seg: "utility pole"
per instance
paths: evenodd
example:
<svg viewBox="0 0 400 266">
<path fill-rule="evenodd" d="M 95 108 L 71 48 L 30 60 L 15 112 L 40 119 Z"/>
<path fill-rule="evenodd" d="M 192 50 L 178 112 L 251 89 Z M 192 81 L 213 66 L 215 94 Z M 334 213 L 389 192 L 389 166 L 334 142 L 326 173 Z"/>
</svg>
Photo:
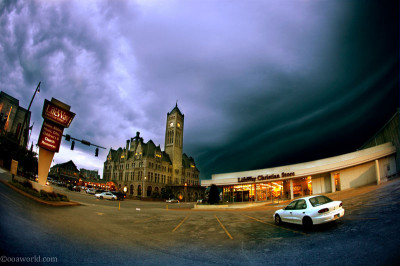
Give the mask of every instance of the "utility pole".
<svg viewBox="0 0 400 266">
<path fill-rule="evenodd" d="M 30 110 L 30 108 L 34 99 L 35 96 L 37 92 L 40 93 L 40 88 L 41 80 L 38 84 L 36 89 L 31 100 L 28 108 L 26 113 L 25 114 L 23 123 L 21 127 L 21 129 L 19 133 L 18 140 L 18 145 L 20 145 L 21 137 L 23 133 L 25 124 L 26 124 L 27 117 Z"/>
</svg>

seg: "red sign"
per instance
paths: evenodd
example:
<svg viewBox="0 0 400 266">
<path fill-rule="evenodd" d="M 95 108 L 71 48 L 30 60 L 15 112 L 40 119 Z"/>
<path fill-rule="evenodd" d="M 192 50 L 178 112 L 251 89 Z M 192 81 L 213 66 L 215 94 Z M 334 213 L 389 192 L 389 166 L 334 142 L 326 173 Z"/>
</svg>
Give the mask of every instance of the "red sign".
<svg viewBox="0 0 400 266">
<path fill-rule="evenodd" d="M 42 148 L 43 148 L 52 152 L 58 152 L 60 147 L 61 140 L 63 132 L 63 127 L 49 121 L 45 120 L 43 123 L 41 131 L 39 136 L 38 145 Z"/>
<path fill-rule="evenodd" d="M 73 119 L 75 115 L 75 114 L 56 105 L 45 99 L 42 115 L 43 118 L 54 122 L 60 125 L 64 128 L 68 128 Z"/>
</svg>

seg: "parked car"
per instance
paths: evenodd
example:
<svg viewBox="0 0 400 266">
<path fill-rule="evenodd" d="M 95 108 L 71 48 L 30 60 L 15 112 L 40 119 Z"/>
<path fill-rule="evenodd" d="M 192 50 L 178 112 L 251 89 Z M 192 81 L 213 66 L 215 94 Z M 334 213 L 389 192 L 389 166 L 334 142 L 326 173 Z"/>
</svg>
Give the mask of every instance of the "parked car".
<svg viewBox="0 0 400 266">
<path fill-rule="evenodd" d="M 179 203 L 179 200 L 175 199 L 170 199 L 166 200 L 166 203 Z"/>
<path fill-rule="evenodd" d="M 95 194 L 95 195 L 96 198 L 100 199 L 104 199 L 117 200 L 117 196 L 110 192 L 101 192 L 103 193 Z"/>
<path fill-rule="evenodd" d="M 115 191 L 111 191 L 111 193 L 115 195 L 116 197 L 117 195 L 117 199 L 120 200 L 124 200 L 126 198 L 126 194 L 121 192 Z"/>
<path fill-rule="evenodd" d="M 316 195 L 297 199 L 291 202 L 284 208 L 276 211 L 273 216 L 275 224 L 279 225 L 283 222 L 298 224 L 302 224 L 304 227 L 309 228 L 315 224 L 320 224 L 329 222 L 334 221 L 344 216 L 344 210 L 341 201 L 334 201 L 328 197 L 319 195 Z"/>
<path fill-rule="evenodd" d="M 73 190 L 79 192 L 81 191 L 81 187 L 79 186 L 75 186 L 74 185 Z"/>
<path fill-rule="evenodd" d="M 86 191 L 87 194 L 96 194 L 96 190 L 93 188 L 88 188 Z"/>
</svg>

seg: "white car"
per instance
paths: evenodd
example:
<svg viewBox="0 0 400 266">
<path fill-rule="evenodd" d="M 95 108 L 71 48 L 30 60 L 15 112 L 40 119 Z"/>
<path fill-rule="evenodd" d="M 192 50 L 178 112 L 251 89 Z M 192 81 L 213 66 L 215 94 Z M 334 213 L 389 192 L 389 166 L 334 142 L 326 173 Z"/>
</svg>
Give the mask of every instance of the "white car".
<svg viewBox="0 0 400 266">
<path fill-rule="evenodd" d="M 96 190 L 93 188 L 88 188 L 86 191 L 87 194 L 96 194 Z"/>
<path fill-rule="evenodd" d="M 99 199 L 103 199 L 104 197 L 104 199 L 117 200 L 117 196 L 110 192 L 104 192 L 96 194 L 95 193 L 95 197 Z"/>
<path fill-rule="evenodd" d="M 279 225 L 283 222 L 298 224 L 302 224 L 304 227 L 308 228 L 315 224 L 320 224 L 330 222 L 338 219 L 344 216 L 344 211 L 341 201 L 334 201 L 329 198 L 325 196 L 319 195 L 315 195 L 294 200 L 290 203 L 284 209 L 280 209 L 275 212 L 273 216 L 275 224 Z"/>
<path fill-rule="evenodd" d="M 173 199 L 170 199 L 166 200 L 166 203 L 179 203 L 179 200 Z"/>
</svg>

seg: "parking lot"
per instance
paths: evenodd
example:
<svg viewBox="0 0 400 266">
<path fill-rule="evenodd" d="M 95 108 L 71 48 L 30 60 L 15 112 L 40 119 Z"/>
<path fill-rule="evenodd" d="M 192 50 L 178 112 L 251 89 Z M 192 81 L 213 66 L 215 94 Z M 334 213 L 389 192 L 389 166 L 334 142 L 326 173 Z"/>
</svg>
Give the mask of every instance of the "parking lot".
<svg viewBox="0 0 400 266">
<path fill-rule="evenodd" d="M 228 240 L 233 241 L 254 241 L 261 240 L 265 241 L 286 238 L 300 238 L 326 231 L 333 232 L 350 221 L 370 220 L 379 219 L 375 217 L 357 216 L 358 211 L 368 206 L 384 206 L 384 203 L 374 203 L 373 196 L 376 191 L 377 186 L 368 186 L 363 188 L 350 190 L 329 195 L 328 196 L 336 200 L 343 200 L 346 213 L 344 217 L 337 222 L 316 226 L 311 230 L 305 231 L 302 226 L 287 224 L 278 226 L 274 224 L 272 216 L 276 209 L 283 208 L 289 202 L 259 204 L 255 207 L 200 210 L 193 209 L 195 203 L 172 203 L 132 200 L 115 201 L 95 199 L 95 197 L 84 192 L 76 192 L 62 189 L 62 193 L 67 193 L 70 199 L 81 203 L 83 205 L 72 211 L 77 212 L 84 209 L 88 216 L 104 225 L 117 225 L 123 230 L 138 239 L 151 233 L 153 241 L 163 241 L 168 239 L 169 243 L 174 240 L 181 241 L 182 237 L 191 239 L 215 242 Z"/>
<path fill-rule="evenodd" d="M 228 264 L 302 264 L 393 264 L 398 258 L 400 243 L 400 230 L 397 224 L 400 202 L 400 179 L 395 179 L 379 186 L 371 186 L 339 192 L 328 196 L 334 199 L 342 200 L 346 213 L 339 221 L 315 227 L 305 232 L 301 226 L 285 224 L 277 227 L 273 222 L 272 213 L 288 203 L 258 205 L 252 208 L 209 210 L 196 210 L 192 208 L 194 203 L 167 204 L 163 202 L 146 202 L 135 200 L 116 201 L 95 199 L 93 195 L 60 188 L 70 199 L 81 203 L 81 206 L 58 208 L 39 204 L 18 194 L 0 183 L 1 214 L 1 229 L 3 236 L 1 248 L 4 254 L 14 254 L 25 255 L 34 254 L 56 256 L 64 263 L 78 263 L 161 264 L 171 265 Z M 335 263 L 328 263 L 333 254 L 335 254 Z"/>
</svg>

